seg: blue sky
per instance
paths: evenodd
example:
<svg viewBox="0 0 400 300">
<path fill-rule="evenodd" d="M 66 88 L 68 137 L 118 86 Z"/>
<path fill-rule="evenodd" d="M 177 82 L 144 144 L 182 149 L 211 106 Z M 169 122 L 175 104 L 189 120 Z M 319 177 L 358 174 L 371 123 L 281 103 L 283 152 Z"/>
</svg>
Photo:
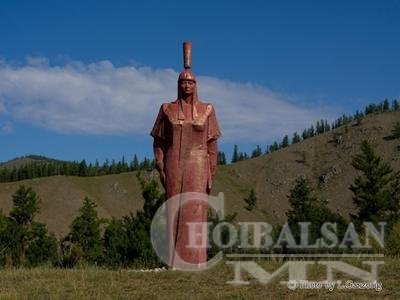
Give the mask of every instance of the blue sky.
<svg viewBox="0 0 400 300">
<path fill-rule="evenodd" d="M 400 1 L 274 1 L 2 1 L 0 11 L 0 161 L 27 154 L 39 154 L 67 160 L 96 159 L 130 157 L 135 153 L 142 157 L 152 155 L 149 132 L 160 104 L 176 97 L 176 78 L 182 67 L 181 45 L 183 40 L 191 40 L 193 44 L 193 69 L 197 76 L 200 97 L 215 104 L 223 135 L 219 147 L 229 153 L 236 142 L 241 150 L 251 151 L 258 143 L 264 148 L 275 139 L 302 129 L 320 118 L 333 119 L 343 113 L 351 113 L 371 102 L 400 97 L 400 17 Z"/>
</svg>

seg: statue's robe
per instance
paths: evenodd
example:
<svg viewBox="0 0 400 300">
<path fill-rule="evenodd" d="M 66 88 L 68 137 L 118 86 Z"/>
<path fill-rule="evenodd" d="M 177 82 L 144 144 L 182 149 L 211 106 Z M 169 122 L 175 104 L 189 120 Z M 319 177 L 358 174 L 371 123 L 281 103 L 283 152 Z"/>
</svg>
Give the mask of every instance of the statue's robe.
<svg viewBox="0 0 400 300">
<path fill-rule="evenodd" d="M 197 100 L 193 105 L 182 100 L 162 104 L 151 134 L 154 139 L 156 161 L 162 159 L 164 163 L 166 198 L 169 199 L 173 196 L 187 192 L 196 192 L 206 194 L 210 192 L 217 165 L 217 140 L 221 135 L 214 108 L 211 104 L 207 104 Z M 174 255 L 175 251 L 184 262 L 195 264 L 200 264 L 207 261 L 207 247 L 189 247 L 189 227 L 187 222 L 207 222 L 207 202 L 194 200 L 177 209 L 178 213 L 173 221 L 171 214 L 176 207 L 167 206 L 169 253 L 170 265 L 174 266 Z M 156 151 L 157 147 L 162 151 Z"/>
</svg>

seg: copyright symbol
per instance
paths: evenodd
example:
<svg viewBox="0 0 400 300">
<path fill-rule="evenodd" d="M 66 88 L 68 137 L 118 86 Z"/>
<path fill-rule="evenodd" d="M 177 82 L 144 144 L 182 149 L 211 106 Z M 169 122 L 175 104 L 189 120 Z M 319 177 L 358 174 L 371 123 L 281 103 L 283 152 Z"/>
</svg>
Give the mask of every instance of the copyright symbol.
<svg viewBox="0 0 400 300">
<path fill-rule="evenodd" d="M 293 290 L 295 290 L 298 286 L 298 282 L 295 280 L 291 280 L 287 282 L 287 285 L 288 289 Z"/>
</svg>

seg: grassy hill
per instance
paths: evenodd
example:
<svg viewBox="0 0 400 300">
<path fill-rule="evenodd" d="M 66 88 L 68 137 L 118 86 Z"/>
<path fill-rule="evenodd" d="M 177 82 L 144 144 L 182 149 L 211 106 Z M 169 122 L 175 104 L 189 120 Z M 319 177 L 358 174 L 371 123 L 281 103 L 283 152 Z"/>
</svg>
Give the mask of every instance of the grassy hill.
<svg viewBox="0 0 400 300">
<path fill-rule="evenodd" d="M 283 222 L 288 208 L 287 194 L 292 187 L 295 179 L 300 175 L 305 175 L 314 182 L 319 196 L 327 200 L 330 208 L 346 217 L 353 210 L 352 195 L 348 188 L 357 174 L 351 165 L 352 156 L 359 152 L 359 147 L 362 140 L 367 139 L 375 145 L 378 152 L 396 170 L 400 170 L 400 140 L 390 139 L 393 124 L 400 119 L 400 111 L 366 116 L 359 126 L 354 122 L 295 144 L 267 155 L 229 165 L 219 167 L 215 185 L 212 194 L 216 195 L 220 192 L 225 193 L 225 209 L 227 213 L 238 212 L 237 219 L 243 221 L 267 221 L 271 223 Z M 49 230 L 59 235 L 67 234 L 69 224 L 76 215 L 84 197 L 88 196 L 97 202 L 100 217 L 122 216 L 141 208 L 143 203 L 139 184 L 134 173 L 121 173 L 123 174 L 94 177 L 55 176 L 8 183 L 0 183 L 0 206 L 7 214 L 11 207 L 11 196 L 21 184 L 32 186 L 41 198 L 41 210 L 38 219 L 48 225 Z M 257 208 L 250 212 L 245 209 L 244 198 L 248 195 L 250 188 L 254 188 L 258 199 Z M 14 160 L 13 164 L 20 164 L 22 160 Z M 154 173 L 148 176 L 158 176 Z"/>
<path fill-rule="evenodd" d="M 11 169 L 15 167 L 17 168 L 31 163 L 47 163 L 56 162 L 63 163 L 63 161 L 38 155 L 26 155 L 28 156 L 18 157 L 13 159 L 6 162 L 0 162 L 0 168 L 6 168 Z"/>
</svg>

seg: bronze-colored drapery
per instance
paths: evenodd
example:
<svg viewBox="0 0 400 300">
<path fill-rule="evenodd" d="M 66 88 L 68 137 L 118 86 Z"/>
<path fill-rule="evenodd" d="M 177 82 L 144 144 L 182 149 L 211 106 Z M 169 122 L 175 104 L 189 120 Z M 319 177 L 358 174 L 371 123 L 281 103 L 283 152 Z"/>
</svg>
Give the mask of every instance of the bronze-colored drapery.
<svg viewBox="0 0 400 300">
<path fill-rule="evenodd" d="M 151 134 L 154 139 L 154 150 L 156 157 L 156 161 L 162 161 L 164 166 L 166 195 L 167 199 L 179 194 L 187 192 L 196 192 L 209 194 L 212 186 L 217 164 L 217 140 L 221 135 L 216 117 L 215 110 L 212 105 L 197 101 L 193 104 L 187 103 L 183 100 L 179 99 L 173 102 L 162 104 Z M 179 208 L 179 212 L 174 220 L 168 214 L 170 261 L 173 266 L 172 253 L 174 249 L 185 262 L 196 264 L 204 263 L 207 259 L 206 248 L 188 248 L 189 238 L 187 222 L 207 222 L 207 205 L 194 201 L 184 206 Z"/>
</svg>

